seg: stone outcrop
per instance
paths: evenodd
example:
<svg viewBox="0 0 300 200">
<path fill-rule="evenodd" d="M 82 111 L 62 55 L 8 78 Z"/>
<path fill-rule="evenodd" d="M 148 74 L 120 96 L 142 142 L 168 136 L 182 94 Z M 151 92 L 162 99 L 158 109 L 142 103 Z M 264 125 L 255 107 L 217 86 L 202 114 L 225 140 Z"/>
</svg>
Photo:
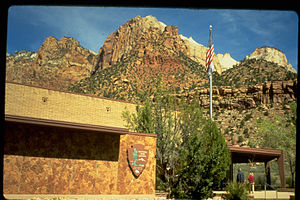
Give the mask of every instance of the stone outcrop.
<svg viewBox="0 0 300 200">
<path fill-rule="evenodd" d="M 227 70 L 231 68 L 235 65 L 239 65 L 237 64 L 241 63 L 233 59 L 229 53 L 224 53 L 226 54 L 217 54 L 217 57 L 221 66 L 222 70 L 222 72 Z"/>
<path fill-rule="evenodd" d="M 69 85 L 79 81 L 84 78 L 90 76 L 96 54 L 93 52 L 82 47 L 77 40 L 69 37 L 62 37 L 60 41 L 51 36 L 46 38 L 37 53 L 22 51 L 18 52 L 13 55 L 7 55 L 6 60 L 6 80 L 16 82 L 38 86 L 63 89 Z"/>
<path fill-rule="evenodd" d="M 188 48 L 189 56 L 191 59 L 199 63 L 204 66 L 206 65 L 206 53 L 208 49 L 208 48 L 198 43 L 191 37 L 188 38 L 182 35 L 180 35 L 181 38 L 185 43 Z M 220 75 L 222 72 L 223 67 L 220 62 L 219 57 L 215 56 L 213 62 L 215 67 L 215 71 L 217 71 Z"/>
<path fill-rule="evenodd" d="M 262 59 L 271 62 L 277 63 L 277 64 L 285 67 L 290 71 L 296 73 L 296 71 L 292 66 L 290 63 L 289 64 L 285 55 L 281 50 L 271 47 L 264 46 L 264 47 L 259 48 L 255 49 L 253 53 L 250 54 L 250 56 L 247 56 L 246 59 L 251 59 L 253 58 L 258 59 Z"/>
<path fill-rule="evenodd" d="M 37 53 L 37 57 L 34 63 L 40 66 L 49 65 L 53 65 L 58 66 L 61 68 L 78 68 L 78 70 L 82 71 L 84 75 L 89 75 L 92 69 L 95 55 L 93 52 L 82 47 L 80 45 L 78 41 L 70 37 L 63 36 L 60 41 L 51 36 L 46 39 Z"/>
<path fill-rule="evenodd" d="M 178 34 L 178 27 L 174 26 L 167 26 L 161 22 L 158 21 L 155 17 L 151 16 L 143 17 L 137 16 L 121 26 L 118 30 L 113 33 L 105 40 L 104 45 L 100 49 L 95 62 L 93 72 L 107 68 L 128 57 L 133 54 L 136 54 L 138 58 L 136 63 L 140 64 L 143 60 L 143 57 L 146 55 L 152 57 L 159 55 L 163 55 L 165 57 L 177 55 L 181 52 L 187 55 L 189 55 L 186 47 L 184 43 L 180 38 Z"/>
<path fill-rule="evenodd" d="M 213 87 L 213 107 L 218 110 L 222 109 L 233 110 L 233 109 L 240 110 L 244 110 L 251 109 L 255 108 L 259 106 L 265 106 L 273 104 L 278 104 L 289 103 L 297 100 L 297 80 L 290 80 L 288 81 L 280 81 L 266 82 L 262 84 L 238 88 L 234 88 L 229 86 L 219 87 Z M 205 108 L 209 107 L 209 88 L 202 88 L 195 92 L 182 94 L 176 96 L 180 99 L 182 95 L 191 99 L 196 97 L 199 98 L 201 106 Z"/>
<path fill-rule="evenodd" d="M 29 78 L 27 75 L 32 73 L 33 69 L 32 65 L 37 56 L 37 53 L 29 52 L 30 51 L 21 50 L 23 51 L 19 51 L 12 55 L 8 54 L 6 54 L 6 80 L 11 81 L 22 83 L 24 79 L 25 80 Z"/>
</svg>

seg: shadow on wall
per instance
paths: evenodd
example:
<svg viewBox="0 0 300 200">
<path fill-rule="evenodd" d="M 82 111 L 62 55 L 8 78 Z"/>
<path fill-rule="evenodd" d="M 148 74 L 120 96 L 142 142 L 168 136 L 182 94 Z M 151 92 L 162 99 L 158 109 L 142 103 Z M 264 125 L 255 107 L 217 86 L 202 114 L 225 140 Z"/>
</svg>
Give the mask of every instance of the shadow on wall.
<svg viewBox="0 0 300 200">
<path fill-rule="evenodd" d="M 4 155 L 16 155 L 37 157 L 56 158 L 81 159 L 92 160 L 118 161 L 119 153 L 120 139 L 119 135 L 104 134 L 90 131 L 76 130 L 68 128 L 55 127 L 11 122 L 6 122 L 5 126 L 4 147 Z"/>
</svg>

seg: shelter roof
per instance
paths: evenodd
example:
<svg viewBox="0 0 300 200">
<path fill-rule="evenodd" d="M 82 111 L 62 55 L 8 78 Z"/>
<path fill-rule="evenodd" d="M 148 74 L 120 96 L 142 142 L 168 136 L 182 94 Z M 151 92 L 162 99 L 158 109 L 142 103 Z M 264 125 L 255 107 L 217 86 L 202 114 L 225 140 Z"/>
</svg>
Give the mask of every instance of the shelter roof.
<svg viewBox="0 0 300 200">
<path fill-rule="evenodd" d="M 278 149 L 262 148 L 239 147 L 231 146 L 233 145 L 228 145 L 229 148 L 231 153 L 232 159 L 232 163 L 248 163 L 249 161 L 254 162 L 266 162 L 280 157 L 283 153 L 283 151 Z"/>
</svg>

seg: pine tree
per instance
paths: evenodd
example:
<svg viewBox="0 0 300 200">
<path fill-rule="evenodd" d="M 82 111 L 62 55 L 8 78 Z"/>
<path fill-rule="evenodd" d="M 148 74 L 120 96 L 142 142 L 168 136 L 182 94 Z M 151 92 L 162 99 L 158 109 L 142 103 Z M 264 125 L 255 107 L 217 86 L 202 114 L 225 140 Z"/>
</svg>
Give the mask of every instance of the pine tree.
<svg viewBox="0 0 300 200">
<path fill-rule="evenodd" d="M 179 164 L 177 172 L 178 176 L 176 186 L 173 190 L 174 195 L 180 198 L 192 198 L 203 199 L 211 196 L 213 189 L 219 189 L 226 178 L 226 175 L 230 165 L 230 156 L 228 147 L 223 136 L 217 126 L 213 121 L 212 125 L 207 121 L 204 128 L 200 133 L 191 135 L 187 140 L 179 156 Z"/>
<path fill-rule="evenodd" d="M 210 124 L 210 120 L 205 119 L 200 106 L 199 101 L 195 100 L 191 102 L 187 102 L 183 99 L 178 104 L 175 98 L 171 96 L 167 90 L 161 86 L 158 80 L 153 100 L 146 100 L 144 107 L 137 106 L 137 114 L 131 114 L 127 111 L 123 113 L 123 117 L 127 122 L 128 128 L 138 132 L 157 133 L 157 146 L 156 150 L 157 164 L 157 168 L 156 172 L 159 188 L 169 192 L 171 197 L 182 198 L 205 198 L 210 196 L 213 189 L 219 189 L 225 178 L 230 165 L 230 161 L 229 150 L 223 136 L 215 123 Z"/>
</svg>

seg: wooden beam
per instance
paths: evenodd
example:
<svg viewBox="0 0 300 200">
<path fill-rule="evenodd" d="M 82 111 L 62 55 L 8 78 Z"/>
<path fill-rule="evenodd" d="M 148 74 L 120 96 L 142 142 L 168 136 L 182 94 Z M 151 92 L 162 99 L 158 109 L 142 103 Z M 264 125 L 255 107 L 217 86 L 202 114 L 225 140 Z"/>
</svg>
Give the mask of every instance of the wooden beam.
<svg viewBox="0 0 300 200">
<path fill-rule="evenodd" d="M 277 160 L 277 161 L 279 172 L 281 184 L 281 185 L 284 189 L 286 187 L 285 172 L 285 166 L 284 157 L 283 150 L 281 155 Z"/>
</svg>

